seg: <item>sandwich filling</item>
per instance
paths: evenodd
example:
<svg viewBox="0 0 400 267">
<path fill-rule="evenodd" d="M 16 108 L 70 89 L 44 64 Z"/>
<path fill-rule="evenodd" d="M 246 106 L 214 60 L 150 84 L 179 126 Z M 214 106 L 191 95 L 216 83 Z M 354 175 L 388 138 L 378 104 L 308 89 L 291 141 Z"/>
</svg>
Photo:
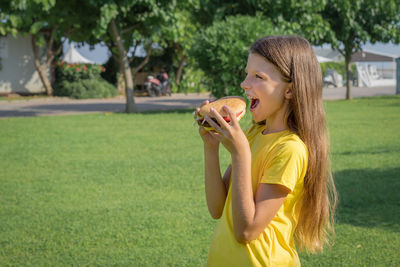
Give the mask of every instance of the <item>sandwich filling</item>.
<svg viewBox="0 0 400 267">
<path fill-rule="evenodd" d="M 201 117 L 197 119 L 198 124 L 201 126 L 208 127 L 213 127 L 207 122 L 209 121 L 206 121 L 204 117 Z M 222 118 L 224 119 L 224 120 L 229 123 L 230 121 L 230 117 L 226 116 Z M 211 118 L 216 124 L 220 126 L 220 125 L 217 120 L 218 119 L 213 118 Z M 238 113 L 237 112 L 236 117 L 238 117 L 244 112 L 242 111 Z"/>
</svg>

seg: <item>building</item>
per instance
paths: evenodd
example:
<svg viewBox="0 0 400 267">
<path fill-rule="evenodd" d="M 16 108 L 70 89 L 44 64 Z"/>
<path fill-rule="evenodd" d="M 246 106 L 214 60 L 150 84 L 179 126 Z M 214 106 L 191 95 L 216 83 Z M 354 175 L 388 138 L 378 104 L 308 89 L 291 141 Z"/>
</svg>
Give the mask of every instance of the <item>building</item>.
<svg viewBox="0 0 400 267">
<path fill-rule="evenodd" d="M 1 64 L 0 75 L 0 95 L 6 95 L 11 93 L 15 93 L 23 95 L 45 93 L 45 89 L 35 68 L 33 60 L 34 60 L 30 35 L 25 36 L 19 35 L 15 38 L 11 35 L 0 36 L 0 60 Z"/>
<path fill-rule="evenodd" d="M 386 53 L 379 52 L 365 49 L 363 51 L 359 51 L 352 55 L 352 62 L 356 62 L 362 65 L 366 65 L 370 64 L 374 65 L 382 78 L 387 79 L 395 77 L 396 67 L 396 58 L 400 56 L 400 55 L 393 55 Z"/>
<path fill-rule="evenodd" d="M 368 87 L 381 86 L 396 86 L 396 59 L 400 56 L 366 49 L 361 50 L 352 55 L 351 63 L 356 64 L 357 74 L 357 82 L 358 86 Z M 338 62 L 344 62 L 344 57 L 338 52 L 340 51 L 324 48 L 314 48 L 315 54 L 318 56 L 326 58 Z"/>
<path fill-rule="evenodd" d="M 330 59 L 330 61 L 338 62 L 343 61 L 344 61 L 344 58 L 341 53 L 337 50 L 333 50 L 330 48 L 322 48 L 314 47 L 314 51 L 316 55 L 321 57 Z"/>
</svg>

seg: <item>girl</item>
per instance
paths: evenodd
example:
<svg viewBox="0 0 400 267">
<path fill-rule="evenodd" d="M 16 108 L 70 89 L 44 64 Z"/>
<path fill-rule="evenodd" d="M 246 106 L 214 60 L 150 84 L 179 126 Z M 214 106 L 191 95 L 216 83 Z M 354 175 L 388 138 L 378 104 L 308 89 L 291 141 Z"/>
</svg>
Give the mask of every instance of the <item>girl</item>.
<svg viewBox="0 0 400 267">
<path fill-rule="evenodd" d="M 207 266 L 301 266 L 295 244 L 312 252 L 321 250 L 328 237 L 326 231 L 333 232 L 333 215 L 336 203 L 336 192 L 329 166 L 327 133 L 322 100 L 322 77 L 320 68 L 310 44 L 304 38 L 292 36 L 269 36 L 256 41 L 251 47 L 246 68 L 247 75 L 241 86 L 251 101 L 250 110 L 255 123 L 245 134 L 241 129 L 234 114 L 228 107 L 224 107 L 232 120 L 228 124 L 214 109 L 213 113 L 221 126 L 219 126 L 207 116 L 206 119 L 216 131 L 207 131 L 201 126 L 199 132 L 204 144 L 205 168 L 205 187 L 207 204 L 211 216 L 219 219 L 210 247 Z M 232 161 L 221 178 L 218 150 L 220 142 L 230 152 Z"/>
</svg>

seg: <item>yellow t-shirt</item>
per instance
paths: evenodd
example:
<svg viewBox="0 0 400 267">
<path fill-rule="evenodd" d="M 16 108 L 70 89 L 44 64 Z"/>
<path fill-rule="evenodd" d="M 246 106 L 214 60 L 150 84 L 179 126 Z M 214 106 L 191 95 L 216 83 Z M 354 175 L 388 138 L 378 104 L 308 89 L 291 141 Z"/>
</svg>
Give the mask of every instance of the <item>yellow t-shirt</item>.
<svg viewBox="0 0 400 267">
<path fill-rule="evenodd" d="M 296 134 L 287 130 L 281 132 L 263 135 L 264 126 L 254 125 L 246 134 L 250 145 L 252 157 L 251 170 L 253 191 L 255 195 L 259 183 L 280 184 L 291 190 L 283 204 L 276 215 L 260 235 L 254 240 L 245 244 L 239 243 L 234 237 L 231 200 L 232 196 L 230 187 L 227 196 L 223 213 L 217 225 L 211 244 L 208 257 L 207 266 L 228 267 L 239 266 L 301 266 L 294 242 L 294 233 L 299 217 L 300 199 L 303 189 L 303 183 L 308 161 L 307 150 L 306 146 Z"/>
</svg>

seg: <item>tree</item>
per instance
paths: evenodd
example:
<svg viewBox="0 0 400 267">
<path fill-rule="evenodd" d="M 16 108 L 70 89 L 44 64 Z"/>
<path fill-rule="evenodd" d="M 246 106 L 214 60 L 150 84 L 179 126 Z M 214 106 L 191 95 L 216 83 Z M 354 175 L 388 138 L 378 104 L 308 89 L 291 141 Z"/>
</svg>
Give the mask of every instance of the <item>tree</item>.
<svg viewBox="0 0 400 267">
<path fill-rule="evenodd" d="M 47 95 L 52 95 L 53 91 L 51 82 L 48 77 L 47 71 L 52 69 L 52 64 L 56 58 L 62 51 L 63 40 L 70 35 L 76 30 L 76 19 L 83 15 L 81 12 L 86 9 L 80 3 L 80 1 L 48 1 L 44 0 L 30 1 L 24 1 L 13 0 L 9 1 L 1 1 L 0 6 L 1 18 L 3 23 L 0 26 L 0 35 L 12 34 L 15 38 L 19 34 L 25 35 L 28 34 L 31 36 L 31 41 L 34 58 L 34 65 L 45 88 Z M 41 60 L 43 51 L 44 51 L 44 61 Z M 84 34 L 82 29 L 79 30 Z"/>
<path fill-rule="evenodd" d="M 338 48 L 339 52 L 344 56 L 346 69 L 346 99 L 352 99 L 350 76 L 350 64 L 352 54 L 362 49 L 362 45 L 369 41 L 370 43 L 381 42 L 387 42 L 391 41 L 395 43 L 400 43 L 400 0 L 328 0 L 324 10 L 321 13 L 323 18 L 329 23 L 331 30 L 334 34 L 335 42 L 330 42 L 333 48 Z"/>
<path fill-rule="evenodd" d="M 241 70 L 243 70 L 250 44 L 264 35 L 279 34 L 295 34 L 303 36 L 315 45 L 322 44 L 324 40 L 329 40 L 333 37 L 328 23 L 323 20 L 320 12 L 325 8 L 325 0 L 283 0 L 279 1 L 267 0 L 245 0 L 241 1 L 229 0 L 216 0 L 212 1 L 202 1 L 196 17 L 200 24 L 211 25 L 205 30 L 199 33 L 199 37 L 195 39 L 193 53 L 200 66 L 212 81 L 212 93 L 217 97 L 229 94 L 240 94 L 241 90 L 239 86 L 242 78 Z"/>
<path fill-rule="evenodd" d="M 202 25 L 210 25 L 215 21 L 224 20 L 227 16 L 242 15 L 247 15 L 251 16 L 262 15 L 270 20 L 278 29 L 305 37 L 314 45 L 319 45 L 328 40 L 332 40 L 333 36 L 330 30 L 329 25 L 322 17 L 320 13 L 324 10 L 326 1 L 324 0 L 282 0 L 278 1 L 272 0 L 244 0 L 240 1 L 230 0 L 216 0 L 212 1 L 202 1 L 198 12 L 196 18 Z"/>
<path fill-rule="evenodd" d="M 110 49 L 112 53 L 116 58 L 124 77 L 126 98 L 126 112 L 131 113 L 136 112 L 134 97 L 134 75 L 147 63 L 151 50 L 153 42 L 158 41 L 161 24 L 169 22 L 168 12 L 171 7 L 170 1 L 152 0 L 113 0 L 93 1 L 87 0 L 86 2 L 91 5 L 93 10 L 98 10 L 97 15 L 97 22 L 92 31 L 91 43 L 103 41 Z M 147 55 L 143 62 L 134 68 L 133 74 L 129 63 L 132 62 L 135 56 L 135 52 L 129 53 L 131 48 L 136 48 L 140 44 L 144 44 L 147 48 Z M 81 24 L 85 25 L 84 19 Z"/>
<path fill-rule="evenodd" d="M 266 18 L 260 15 L 256 16 L 246 16 L 239 15 L 227 17 L 225 21 L 218 21 L 199 34 L 195 39 L 191 54 L 208 78 L 208 83 L 212 94 L 218 98 L 228 95 L 243 95 L 243 91 L 239 86 L 245 76 L 244 71 L 246 64 L 250 46 L 254 41 L 266 35 L 277 34 L 282 34 L 286 32 L 277 31 L 274 25 Z"/>
<path fill-rule="evenodd" d="M 194 37 L 200 29 L 200 23 L 196 20 L 194 15 L 198 9 L 200 4 L 199 0 L 192 0 L 188 1 L 178 1 L 171 15 L 173 18 L 174 24 L 163 25 L 162 30 L 162 34 L 161 45 L 171 48 L 174 53 L 174 61 L 176 65 L 175 84 L 179 87 L 180 82 L 182 77 L 183 69 L 188 60 L 188 52 L 192 45 Z"/>
<path fill-rule="evenodd" d="M 338 48 L 345 58 L 346 74 L 347 99 L 351 99 L 350 68 L 351 55 L 355 52 L 361 50 L 361 46 L 367 42 L 390 42 L 399 43 L 400 33 L 400 0 L 282 0 L 278 1 L 268 0 L 245 0 L 241 1 L 227 0 L 216 0 L 212 1 L 202 1 L 198 15 L 198 20 L 206 24 L 208 20 L 210 26 L 214 21 L 222 20 L 229 15 L 244 14 L 253 16 L 260 13 L 269 18 L 277 28 L 306 37 L 313 45 L 331 44 L 332 48 Z"/>
</svg>

